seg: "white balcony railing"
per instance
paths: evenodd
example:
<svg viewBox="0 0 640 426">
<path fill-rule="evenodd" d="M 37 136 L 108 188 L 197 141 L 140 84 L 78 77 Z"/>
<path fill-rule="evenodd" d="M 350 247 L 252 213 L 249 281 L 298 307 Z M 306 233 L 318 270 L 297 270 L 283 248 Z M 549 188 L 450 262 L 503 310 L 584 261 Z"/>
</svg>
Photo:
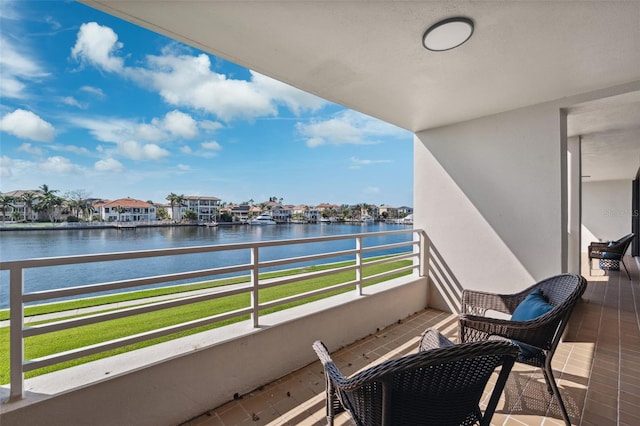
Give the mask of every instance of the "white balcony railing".
<svg viewBox="0 0 640 426">
<path fill-rule="evenodd" d="M 254 327 L 260 326 L 260 311 L 354 287 L 360 295 L 364 285 L 382 281 L 398 274 L 422 274 L 426 238 L 423 230 L 409 229 L 404 230 L 285 240 L 100 254 L 58 257 L 0 262 L 0 270 L 8 271 L 10 292 L 10 399 L 22 399 L 24 392 L 24 376 L 27 372 L 188 330 L 250 315 Z M 246 307 L 115 339 L 33 359 L 25 359 L 25 339 L 31 337 L 103 322 L 221 298 L 239 294 L 250 294 L 250 303 Z M 249 263 L 162 275 L 153 275 L 100 283 L 24 293 L 24 272 L 33 268 L 56 267 L 178 256 L 248 250 L 251 258 Z M 247 283 L 219 287 L 209 292 L 146 304 L 126 308 L 48 322 L 25 327 L 25 305 L 63 298 L 74 298 L 107 291 L 111 292 L 151 285 L 167 285 L 186 280 L 208 279 L 223 276 L 241 275 L 250 277 Z M 268 301 L 261 301 L 260 295 L 265 289 L 327 276 L 353 270 L 355 279 Z M 270 247 L 285 246 L 307 247 L 315 243 L 313 254 L 262 261 L 260 254 Z M 265 280 L 262 273 L 302 264 L 324 264 L 331 261 L 334 265 L 328 269 L 296 275 L 284 275 L 274 279 Z M 407 266 L 394 267 L 381 273 L 366 276 L 363 271 L 368 267 L 396 262 L 410 259 Z M 321 251 L 318 243 L 341 241 L 355 241 L 354 248 L 336 251 Z M 398 235 L 402 241 L 376 245 L 380 237 Z M 351 260 L 345 266 L 344 259 Z M 380 256 L 391 252 L 391 256 Z"/>
</svg>

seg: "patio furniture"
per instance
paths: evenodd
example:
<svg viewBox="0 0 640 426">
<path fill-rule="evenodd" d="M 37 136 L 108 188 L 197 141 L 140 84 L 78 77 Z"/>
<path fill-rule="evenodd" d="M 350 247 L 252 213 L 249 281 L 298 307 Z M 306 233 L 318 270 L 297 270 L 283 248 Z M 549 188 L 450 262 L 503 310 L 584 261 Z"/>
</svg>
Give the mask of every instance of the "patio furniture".
<svg viewBox="0 0 640 426">
<path fill-rule="evenodd" d="M 488 341 L 454 345 L 435 330 L 427 330 L 421 341 L 419 352 L 384 362 L 348 377 L 343 376 L 331 358 L 325 345 L 319 340 L 312 345 L 324 367 L 326 383 L 326 407 L 328 424 L 333 425 L 334 416 L 347 409 L 358 426 L 411 426 L 428 424 L 439 425 L 489 425 L 499 399 L 518 352 L 518 346 L 506 341 Z M 490 400 L 483 414 L 479 407 L 479 402 L 488 381 L 495 369 L 502 365 L 499 377 L 493 389 Z"/>
<path fill-rule="evenodd" d="M 619 270 L 619 265 L 621 261 L 630 281 L 631 278 L 628 270 L 624 262 L 624 256 L 635 235 L 634 233 L 630 233 L 615 241 L 599 242 L 593 242 L 588 246 L 589 268 L 589 272 L 590 276 L 593 269 L 592 262 L 593 259 L 599 259 L 599 267 L 603 270 Z"/>
<path fill-rule="evenodd" d="M 516 294 L 497 294 L 464 289 L 462 295 L 462 311 L 459 317 L 459 335 L 462 342 L 484 341 L 488 339 L 502 338 L 511 340 L 520 346 L 521 352 L 516 361 L 525 364 L 541 368 L 550 394 L 556 396 L 566 424 L 571 424 L 567 411 L 554 378 L 551 365 L 553 356 L 567 324 L 572 311 L 586 289 L 586 278 L 575 274 L 561 274 L 541 281 Z M 487 311 L 495 311 L 512 315 L 511 319 L 502 319 L 486 317 Z"/>
</svg>

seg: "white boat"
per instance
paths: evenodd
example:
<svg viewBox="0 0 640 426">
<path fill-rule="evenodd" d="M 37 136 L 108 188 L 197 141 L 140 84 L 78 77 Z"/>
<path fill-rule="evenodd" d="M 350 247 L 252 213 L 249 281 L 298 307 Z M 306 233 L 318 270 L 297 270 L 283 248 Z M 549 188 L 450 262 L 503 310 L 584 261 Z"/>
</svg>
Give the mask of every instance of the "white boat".
<svg viewBox="0 0 640 426">
<path fill-rule="evenodd" d="M 364 224 L 370 224 L 374 223 L 374 218 L 368 215 L 364 215 L 362 216 L 361 217 L 361 222 Z"/>
<path fill-rule="evenodd" d="M 247 222 L 251 225 L 275 225 L 276 223 L 270 214 L 262 214 Z"/>
</svg>

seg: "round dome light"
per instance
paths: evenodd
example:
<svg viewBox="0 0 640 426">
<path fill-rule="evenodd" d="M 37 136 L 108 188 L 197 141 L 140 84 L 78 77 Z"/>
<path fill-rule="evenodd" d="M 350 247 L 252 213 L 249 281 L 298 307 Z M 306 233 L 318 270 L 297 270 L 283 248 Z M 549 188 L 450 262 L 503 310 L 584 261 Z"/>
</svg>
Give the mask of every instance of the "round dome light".
<svg viewBox="0 0 640 426">
<path fill-rule="evenodd" d="M 464 17 L 454 17 L 438 22 L 427 29 L 423 36 L 423 44 L 426 49 L 434 51 L 444 51 L 452 49 L 461 45 L 467 41 L 473 33 L 474 29 L 474 24 L 472 20 Z"/>
</svg>

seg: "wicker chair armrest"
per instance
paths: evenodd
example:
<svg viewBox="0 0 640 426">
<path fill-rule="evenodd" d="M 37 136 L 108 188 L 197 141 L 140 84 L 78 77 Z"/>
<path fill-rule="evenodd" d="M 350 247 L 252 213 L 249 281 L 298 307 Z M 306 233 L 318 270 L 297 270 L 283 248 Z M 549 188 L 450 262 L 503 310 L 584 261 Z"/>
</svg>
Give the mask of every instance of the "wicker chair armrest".
<svg viewBox="0 0 640 426">
<path fill-rule="evenodd" d="M 507 314 L 512 314 L 515 309 L 524 297 L 520 293 L 516 294 L 506 295 L 473 290 L 464 289 L 462 293 L 462 301 L 461 308 L 462 314 L 469 314 L 481 316 L 485 314 L 487 310 L 491 310 Z"/>
<path fill-rule="evenodd" d="M 347 377 L 342 374 L 331 358 L 327 348 L 322 341 L 315 341 L 312 346 L 321 362 L 326 373 L 333 383 L 339 387 L 347 381 Z"/>
<path fill-rule="evenodd" d="M 592 249 L 597 250 L 595 249 L 600 249 L 607 248 L 610 242 L 606 241 L 608 242 L 593 242 L 589 244 L 589 250 L 591 251 Z"/>
<path fill-rule="evenodd" d="M 433 328 L 428 328 L 423 334 L 420 340 L 418 347 L 418 351 L 424 351 L 439 348 L 451 346 L 455 344 L 446 337 L 440 333 L 437 329 Z"/>
<path fill-rule="evenodd" d="M 482 341 L 488 339 L 492 336 L 499 336 L 507 339 L 521 341 L 542 348 L 547 347 L 559 320 L 556 314 L 551 311 L 546 314 L 532 320 L 526 321 L 514 321 L 502 319 L 483 317 L 471 315 L 461 315 L 458 320 L 460 338 L 462 342 Z"/>
</svg>

